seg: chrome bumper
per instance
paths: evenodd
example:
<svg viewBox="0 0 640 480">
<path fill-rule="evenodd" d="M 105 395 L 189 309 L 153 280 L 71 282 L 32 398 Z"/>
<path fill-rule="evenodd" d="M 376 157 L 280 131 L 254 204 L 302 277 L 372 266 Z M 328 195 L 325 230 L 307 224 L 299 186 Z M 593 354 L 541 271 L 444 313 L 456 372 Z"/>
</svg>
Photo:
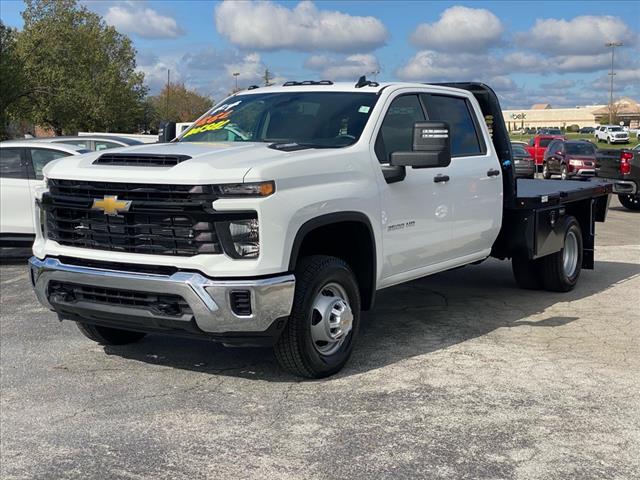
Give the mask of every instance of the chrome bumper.
<svg viewBox="0 0 640 480">
<path fill-rule="evenodd" d="M 295 277 L 289 274 L 265 279 L 213 280 L 198 273 L 180 272 L 169 275 L 139 273 L 130 271 L 110 270 L 65 264 L 54 258 L 39 259 L 33 256 L 29 261 L 32 283 L 39 301 L 46 307 L 55 311 L 55 307 L 50 301 L 48 290 L 49 282 L 53 280 L 60 282 L 128 291 L 177 295 L 183 298 L 189 306 L 198 327 L 204 332 L 220 334 L 238 332 L 265 332 L 275 320 L 290 315 L 295 287 Z M 154 311 L 133 306 L 117 305 L 86 301 L 62 303 L 57 298 L 54 304 L 79 308 L 100 314 L 146 317 L 152 320 L 156 319 L 167 320 L 166 316 Z M 240 290 L 249 291 L 251 295 L 251 315 L 240 316 L 233 312 L 230 302 L 230 292 Z M 190 322 L 192 316 L 182 317 L 170 319 L 179 322 Z"/>
<path fill-rule="evenodd" d="M 598 180 L 602 182 L 606 182 L 612 185 L 612 192 L 616 194 L 625 194 L 634 195 L 639 192 L 638 187 L 636 181 L 598 177 Z"/>
</svg>

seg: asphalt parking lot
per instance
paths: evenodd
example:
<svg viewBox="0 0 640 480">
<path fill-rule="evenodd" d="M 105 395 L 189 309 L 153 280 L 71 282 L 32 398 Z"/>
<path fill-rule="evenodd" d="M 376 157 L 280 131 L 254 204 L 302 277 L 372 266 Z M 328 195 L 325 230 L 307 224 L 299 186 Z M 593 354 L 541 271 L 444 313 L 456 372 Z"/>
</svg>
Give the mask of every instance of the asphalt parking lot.
<svg viewBox="0 0 640 480">
<path fill-rule="evenodd" d="M 613 199 L 607 224 L 599 224 L 595 271 L 585 271 L 577 289 L 567 295 L 517 290 L 508 263 L 493 260 L 379 292 L 376 310 L 366 316 L 361 339 L 350 364 L 338 376 L 322 381 L 301 381 L 280 371 L 269 349 L 229 349 L 203 341 L 149 336 L 137 345 L 103 348 L 83 338 L 71 322 L 59 323 L 54 315 L 35 303 L 21 251 L 4 252 L 1 270 L 0 364 L 1 368 L 1 478 L 26 478 L 217 478 L 293 478 L 602 479 L 640 478 L 640 214 L 625 210 Z"/>
</svg>

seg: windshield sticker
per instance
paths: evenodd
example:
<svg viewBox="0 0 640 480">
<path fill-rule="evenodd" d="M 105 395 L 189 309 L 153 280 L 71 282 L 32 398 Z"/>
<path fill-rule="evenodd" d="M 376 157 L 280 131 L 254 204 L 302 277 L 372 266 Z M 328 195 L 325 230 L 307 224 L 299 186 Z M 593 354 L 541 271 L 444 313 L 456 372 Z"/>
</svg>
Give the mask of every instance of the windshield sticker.
<svg viewBox="0 0 640 480">
<path fill-rule="evenodd" d="M 182 138 L 184 138 L 195 134 L 223 129 L 230 121 L 229 116 L 234 112 L 233 108 L 240 104 L 243 101 L 239 101 L 229 104 L 225 104 L 213 110 L 194 124 L 192 128 L 185 133 Z"/>
<path fill-rule="evenodd" d="M 370 109 L 370 106 L 361 106 L 358 111 L 360 113 L 369 113 Z"/>
<path fill-rule="evenodd" d="M 208 123 L 204 125 L 195 127 L 191 129 L 184 134 L 183 138 L 192 135 L 204 132 L 211 131 L 219 130 L 224 128 L 230 121 L 229 119 L 224 119 L 226 120 L 222 120 L 212 123 Z"/>
</svg>

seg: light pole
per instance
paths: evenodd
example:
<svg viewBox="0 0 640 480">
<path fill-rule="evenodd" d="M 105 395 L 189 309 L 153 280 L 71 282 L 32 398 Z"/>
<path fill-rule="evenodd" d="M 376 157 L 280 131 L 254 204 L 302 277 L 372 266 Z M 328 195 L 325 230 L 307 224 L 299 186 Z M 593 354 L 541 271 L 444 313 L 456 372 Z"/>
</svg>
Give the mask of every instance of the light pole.
<svg viewBox="0 0 640 480">
<path fill-rule="evenodd" d="M 238 90 L 238 77 L 240 73 L 239 72 L 235 72 L 232 74 L 235 78 L 235 92 L 239 91 Z"/>
<path fill-rule="evenodd" d="M 611 70 L 609 74 L 611 78 L 610 83 L 610 91 L 609 112 L 609 124 L 612 124 L 613 112 L 613 94 L 614 74 L 615 76 L 614 69 L 614 59 L 615 47 L 623 46 L 623 42 L 618 42 L 612 41 L 614 42 L 609 42 L 605 44 L 606 47 L 610 47 L 612 52 L 611 59 Z"/>
</svg>

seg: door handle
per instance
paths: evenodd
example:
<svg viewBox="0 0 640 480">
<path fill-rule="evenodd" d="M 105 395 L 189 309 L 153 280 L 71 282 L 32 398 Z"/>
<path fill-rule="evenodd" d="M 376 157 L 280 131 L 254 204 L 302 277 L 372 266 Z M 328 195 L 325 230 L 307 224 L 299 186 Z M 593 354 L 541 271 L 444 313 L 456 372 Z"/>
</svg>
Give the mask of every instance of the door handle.
<svg viewBox="0 0 640 480">
<path fill-rule="evenodd" d="M 489 169 L 491 170 L 487 171 L 487 176 L 491 177 L 495 176 L 499 176 L 500 175 L 500 171 L 496 169 Z"/>
<path fill-rule="evenodd" d="M 451 178 L 447 175 L 443 175 L 439 174 L 434 177 L 434 182 L 437 183 L 448 182 L 450 179 Z"/>
</svg>

